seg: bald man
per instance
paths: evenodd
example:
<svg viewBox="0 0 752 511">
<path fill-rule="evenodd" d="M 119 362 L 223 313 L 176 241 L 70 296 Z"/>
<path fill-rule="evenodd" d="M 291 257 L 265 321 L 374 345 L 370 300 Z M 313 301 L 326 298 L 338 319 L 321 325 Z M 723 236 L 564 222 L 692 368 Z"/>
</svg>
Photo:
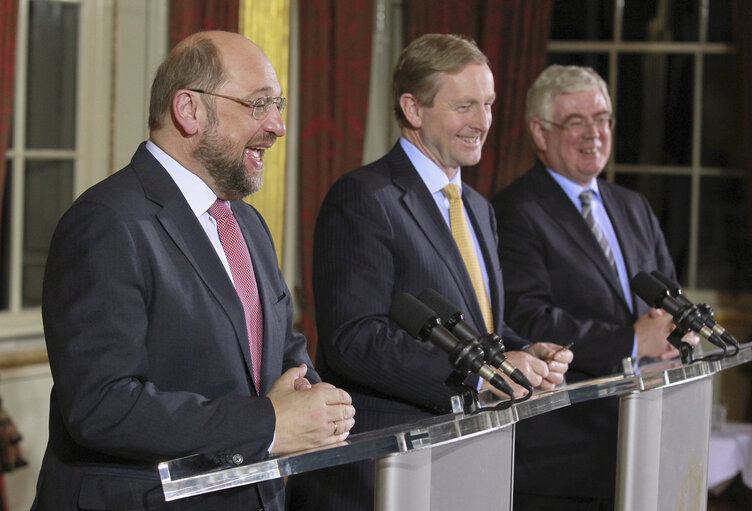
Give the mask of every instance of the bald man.
<svg viewBox="0 0 752 511">
<path fill-rule="evenodd" d="M 293 331 L 291 296 L 279 269 L 271 235 L 259 212 L 240 199 L 261 188 L 265 153 L 286 130 L 281 114 L 286 104 L 272 64 L 257 45 L 236 33 L 208 32 L 195 34 L 176 45 L 158 71 L 152 87 L 148 140 L 138 148 L 130 164 L 85 192 L 64 215 L 53 236 L 44 284 L 43 317 L 53 381 L 50 412 L 50 439 L 41 470 L 33 510 L 104 509 L 278 510 L 285 506 L 282 481 L 266 482 L 165 503 L 156 466 L 161 461 L 200 453 L 211 463 L 231 466 L 261 460 L 268 456 L 331 444 L 345 439 L 355 420 L 349 394 L 319 380 L 306 353 L 306 339 Z"/>
</svg>

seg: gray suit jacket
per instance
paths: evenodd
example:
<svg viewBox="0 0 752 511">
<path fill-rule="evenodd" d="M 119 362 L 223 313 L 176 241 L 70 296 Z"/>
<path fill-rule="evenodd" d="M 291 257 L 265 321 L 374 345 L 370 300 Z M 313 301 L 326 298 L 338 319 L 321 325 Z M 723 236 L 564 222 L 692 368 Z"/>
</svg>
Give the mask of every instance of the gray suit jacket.
<svg viewBox="0 0 752 511">
<path fill-rule="evenodd" d="M 194 214 L 170 177 L 142 144 L 130 165 L 85 192 L 62 218 L 53 237 L 46 269 L 43 298 L 44 326 L 54 383 L 50 415 L 50 439 L 38 482 L 36 509 L 255 509 L 262 501 L 267 510 L 282 507 L 282 484 L 273 482 L 201 496 L 165 505 L 156 468 L 157 462 L 198 453 L 212 461 L 227 462 L 236 454 L 247 462 L 264 459 L 274 433 L 275 417 L 270 400 L 257 396 L 252 380 L 250 355 L 242 307 L 231 281 Z M 271 236 L 261 216 L 249 205 L 239 200 L 231 205 L 250 250 L 263 310 L 264 326 L 261 390 L 263 396 L 284 370 L 309 361 L 305 339 L 292 330 L 293 313 L 290 294 L 279 270 Z M 320 378 L 311 370 L 307 376 L 316 383 Z"/>
</svg>

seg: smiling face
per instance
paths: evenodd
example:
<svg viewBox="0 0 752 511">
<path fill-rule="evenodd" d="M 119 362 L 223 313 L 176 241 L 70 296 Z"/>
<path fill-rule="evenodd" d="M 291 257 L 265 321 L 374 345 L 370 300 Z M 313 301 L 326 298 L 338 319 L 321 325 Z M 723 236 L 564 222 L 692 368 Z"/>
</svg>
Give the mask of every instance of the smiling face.
<svg viewBox="0 0 752 511">
<path fill-rule="evenodd" d="M 559 126 L 552 125 L 535 118 L 530 121 L 530 129 L 540 159 L 550 169 L 585 187 L 604 169 L 611 153 L 611 129 L 607 125 L 597 129 L 594 124 L 595 119 L 611 113 L 606 100 L 598 89 L 569 94 L 560 94 L 552 100 L 549 120 L 562 126 L 577 118 L 588 125 L 582 134 Z"/>
<path fill-rule="evenodd" d="M 441 168 L 451 180 L 461 166 L 474 165 L 480 161 L 482 148 L 492 121 L 491 107 L 495 99 L 493 74 L 487 64 L 473 64 L 466 65 L 458 74 L 438 73 L 438 79 L 440 85 L 432 106 L 421 105 L 411 94 L 404 94 L 401 104 L 411 127 L 403 128 L 403 135 Z"/>
<path fill-rule="evenodd" d="M 205 129 L 193 152 L 193 157 L 201 163 L 205 171 L 203 178 L 218 197 L 227 200 L 239 199 L 259 190 L 263 182 L 263 161 L 265 152 L 274 144 L 277 138 L 285 135 L 286 129 L 280 113 L 276 106 L 271 107 L 263 119 L 254 119 L 252 109 L 235 101 L 226 98 L 212 97 L 213 107 L 207 116 Z M 221 56 L 227 79 L 219 89 L 211 92 L 240 98 L 252 101 L 264 96 L 280 96 L 282 92 L 273 67 L 261 50 L 245 38 L 232 37 L 221 46 Z"/>
</svg>

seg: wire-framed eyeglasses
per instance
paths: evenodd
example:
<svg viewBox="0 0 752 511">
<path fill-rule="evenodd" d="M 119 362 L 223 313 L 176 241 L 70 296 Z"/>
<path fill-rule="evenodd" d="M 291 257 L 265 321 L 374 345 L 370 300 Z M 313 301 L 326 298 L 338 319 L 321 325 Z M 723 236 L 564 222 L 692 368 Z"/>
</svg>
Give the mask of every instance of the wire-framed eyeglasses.
<svg viewBox="0 0 752 511">
<path fill-rule="evenodd" d="M 591 126 L 602 133 L 612 129 L 615 123 L 615 119 L 609 115 L 597 116 L 592 122 L 587 122 L 584 118 L 578 117 L 571 118 L 563 124 L 542 118 L 537 118 L 542 122 L 550 124 L 561 129 L 569 131 L 577 135 L 581 135 L 590 129 Z"/>
<path fill-rule="evenodd" d="M 187 89 L 191 91 L 227 99 L 241 104 L 251 109 L 253 118 L 257 120 L 263 120 L 267 115 L 272 105 L 276 105 L 281 115 L 286 107 L 287 100 L 283 97 L 266 96 L 253 100 L 248 100 L 236 97 L 210 92 L 200 89 Z"/>
</svg>

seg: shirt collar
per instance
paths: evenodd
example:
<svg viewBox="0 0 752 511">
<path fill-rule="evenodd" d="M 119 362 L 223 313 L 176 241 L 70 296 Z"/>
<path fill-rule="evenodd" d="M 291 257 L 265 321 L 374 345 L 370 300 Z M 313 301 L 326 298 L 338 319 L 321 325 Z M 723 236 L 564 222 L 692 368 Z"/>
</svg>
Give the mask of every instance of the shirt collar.
<svg viewBox="0 0 752 511">
<path fill-rule="evenodd" d="M 217 197 L 211 189 L 202 179 L 192 172 L 188 170 L 154 143 L 150 140 L 146 142 L 146 148 L 159 162 L 165 169 L 172 178 L 185 198 L 197 218 L 203 215 L 209 208 L 216 201 Z"/>
<path fill-rule="evenodd" d="M 421 178 L 429 190 L 431 194 L 439 193 L 448 183 L 453 183 L 459 186 L 461 193 L 462 189 L 461 172 L 460 169 L 450 181 L 445 172 L 434 162 L 414 145 L 404 137 L 400 137 L 400 142 L 401 146 L 405 152 Z"/>
<path fill-rule="evenodd" d="M 592 179 L 588 186 L 584 187 L 547 167 L 548 172 L 560 186 L 573 203 L 579 206 L 580 202 L 579 195 L 586 190 L 593 190 L 593 199 L 601 202 L 597 180 L 596 178 Z"/>
</svg>

